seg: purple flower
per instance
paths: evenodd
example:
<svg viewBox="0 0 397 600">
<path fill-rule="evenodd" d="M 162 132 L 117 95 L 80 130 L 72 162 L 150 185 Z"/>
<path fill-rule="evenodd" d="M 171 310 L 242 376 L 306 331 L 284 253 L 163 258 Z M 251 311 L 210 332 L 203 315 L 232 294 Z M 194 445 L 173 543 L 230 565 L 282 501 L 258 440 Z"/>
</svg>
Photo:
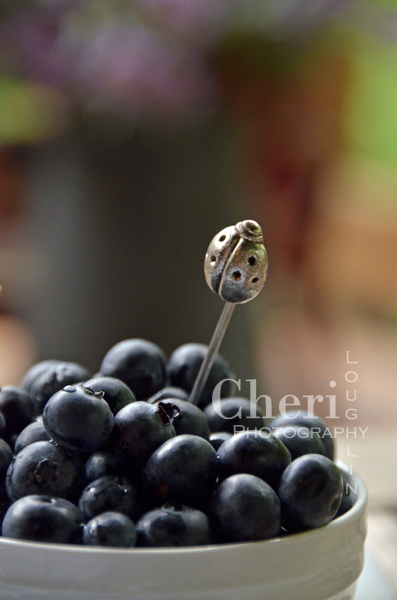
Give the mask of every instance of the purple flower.
<svg viewBox="0 0 397 600">
<path fill-rule="evenodd" d="M 233 4 L 234 0 L 137 0 L 137 6 L 155 23 L 168 30 L 174 35 L 191 38 L 192 41 L 204 43 L 209 41 L 214 35 L 220 32 L 225 19 L 228 13 L 229 6 Z"/>
<path fill-rule="evenodd" d="M 63 50 L 60 43 L 62 19 L 62 12 L 58 10 L 38 9 L 21 10 L 10 20 L 4 26 L 1 32 L 2 48 L 17 71 L 22 75 L 39 81 L 62 87 L 67 83 L 69 67 L 67 54 Z"/>
<path fill-rule="evenodd" d="M 130 12 L 125 13 L 125 22 L 120 19 L 93 19 L 91 14 L 76 8 L 76 0 L 61 0 L 57 3 L 28 10 L 20 10 L 3 28 L 3 44 L 14 67 L 20 74 L 30 79 L 47 83 L 62 89 L 91 110 L 116 112 L 138 117 L 174 115 L 183 118 L 207 103 L 211 97 L 213 82 L 200 53 L 189 44 L 174 41 L 155 30 L 144 26 L 133 20 Z M 69 11 L 68 7 L 73 5 L 73 10 Z"/>
<path fill-rule="evenodd" d="M 103 108 L 137 116 L 176 114 L 181 116 L 207 102 L 211 93 L 211 78 L 197 55 L 184 46 L 178 46 L 161 38 L 150 30 L 137 25 L 114 22 L 103 26 L 94 31 L 89 39 L 82 41 L 76 56 L 74 72 L 74 82 L 85 101 L 93 108 Z"/>
</svg>

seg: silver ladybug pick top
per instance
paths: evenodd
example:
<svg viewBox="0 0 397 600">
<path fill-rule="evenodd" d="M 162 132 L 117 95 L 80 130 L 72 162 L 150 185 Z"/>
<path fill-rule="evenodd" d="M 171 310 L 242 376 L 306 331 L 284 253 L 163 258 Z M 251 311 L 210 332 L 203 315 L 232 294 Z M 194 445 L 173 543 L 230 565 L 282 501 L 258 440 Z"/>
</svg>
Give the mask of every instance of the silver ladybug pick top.
<svg viewBox="0 0 397 600">
<path fill-rule="evenodd" d="M 197 404 L 202 390 L 205 384 L 228 325 L 236 304 L 247 302 L 257 296 L 261 290 L 267 277 L 268 261 L 267 252 L 263 244 L 262 229 L 254 220 L 245 220 L 234 226 L 225 228 L 214 237 L 207 250 L 204 267 L 206 281 L 211 290 L 222 298 L 226 302 L 209 345 L 189 398 L 189 402 Z"/>
<path fill-rule="evenodd" d="M 209 245 L 205 258 L 204 270 L 206 282 L 213 292 L 219 295 L 224 301 L 232 303 L 245 303 L 257 296 L 263 287 L 267 276 L 268 264 L 268 255 L 263 243 L 262 230 L 258 223 L 252 220 L 245 220 L 233 226 L 225 228 L 214 237 Z"/>
</svg>

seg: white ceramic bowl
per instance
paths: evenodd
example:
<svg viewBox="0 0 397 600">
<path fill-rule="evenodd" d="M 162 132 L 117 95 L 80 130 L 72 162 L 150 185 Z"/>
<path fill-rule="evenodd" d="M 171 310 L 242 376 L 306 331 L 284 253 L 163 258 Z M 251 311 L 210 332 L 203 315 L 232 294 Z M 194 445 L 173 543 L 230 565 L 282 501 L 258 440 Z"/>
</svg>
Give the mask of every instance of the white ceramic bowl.
<svg viewBox="0 0 397 600">
<path fill-rule="evenodd" d="M 363 550 L 366 533 L 366 517 L 367 491 L 359 476 L 353 476 L 353 483 L 357 485 L 357 500 L 352 509 L 325 527 L 302 533 L 260 542 L 176 549 L 108 549 L 25 542 L 0 538 L 0 599 L 5 600 L 242 600 L 350 600 L 354 595 L 355 582 L 363 569 Z"/>
</svg>

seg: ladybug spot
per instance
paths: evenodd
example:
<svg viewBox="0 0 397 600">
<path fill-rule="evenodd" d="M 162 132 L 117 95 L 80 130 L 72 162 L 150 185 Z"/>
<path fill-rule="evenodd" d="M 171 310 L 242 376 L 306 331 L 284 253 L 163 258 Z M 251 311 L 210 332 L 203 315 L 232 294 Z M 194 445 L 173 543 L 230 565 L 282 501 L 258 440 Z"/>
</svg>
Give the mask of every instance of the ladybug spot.
<svg viewBox="0 0 397 600">
<path fill-rule="evenodd" d="M 223 235 L 219 238 L 220 243 L 221 242 L 225 241 L 226 237 L 227 236 Z"/>
<path fill-rule="evenodd" d="M 257 277 L 255 277 L 250 281 L 254 284 L 256 284 L 259 280 L 259 278 Z"/>
<path fill-rule="evenodd" d="M 232 276 L 234 280 L 239 281 L 241 278 L 241 272 L 237 270 L 232 273 Z"/>
<path fill-rule="evenodd" d="M 256 258 L 255 256 L 251 256 L 248 258 L 248 262 L 250 266 L 255 266 L 257 261 L 256 262 Z"/>
<path fill-rule="evenodd" d="M 211 256 L 211 261 L 212 263 L 216 262 L 216 258 L 213 254 L 213 256 Z"/>
</svg>

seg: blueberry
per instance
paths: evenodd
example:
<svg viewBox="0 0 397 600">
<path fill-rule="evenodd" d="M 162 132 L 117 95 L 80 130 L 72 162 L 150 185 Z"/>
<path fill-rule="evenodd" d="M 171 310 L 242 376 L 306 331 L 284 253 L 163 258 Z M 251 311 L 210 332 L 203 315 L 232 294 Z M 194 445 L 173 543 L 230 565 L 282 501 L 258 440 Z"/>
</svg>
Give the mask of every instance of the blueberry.
<svg viewBox="0 0 397 600">
<path fill-rule="evenodd" d="M 99 450 L 91 455 L 86 462 L 85 469 L 87 482 L 91 482 L 101 477 L 109 475 L 124 476 L 128 476 L 129 469 L 123 458 L 120 454 L 106 450 Z"/>
<path fill-rule="evenodd" d="M 81 543 L 83 527 L 83 516 L 75 505 L 68 501 L 60 498 L 42 495 L 29 495 L 18 500 L 11 505 L 5 514 L 2 525 L 2 535 L 6 537 L 39 542 L 73 544 Z"/>
<path fill-rule="evenodd" d="M 158 404 L 167 412 L 167 407 L 178 407 L 171 419 L 177 435 L 186 434 L 190 434 L 200 436 L 207 440 L 209 440 L 210 433 L 206 417 L 201 409 L 185 400 L 174 398 L 168 398 L 160 401 Z"/>
<path fill-rule="evenodd" d="M 211 502 L 211 515 L 220 540 L 224 542 L 239 542 L 261 540 L 271 538 L 279 535 L 281 526 L 280 502 L 274 490 L 260 478 L 250 474 L 239 474 L 229 477 L 220 483 L 214 492 Z"/>
<path fill-rule="evenodd" d="M 138 400 L 145 400 L 149 398 L 164 387 L 165 379 L 165 355 L 159 346 L 145 340 L 139 339 L 129 339 L 120 342 L 111 348 L 105 356 L 101 365 L 100 371 L 103 375 L 118 378 L 127 384 L 131 389 Z"/>
<path fill-rule="evenodd" d="M 288 425 L 290 426 L 280 427 L 272 430 L 273 435 L 282 441 L 291 454 L 291 460 L 294 460 L 300 456 L 307 454 L 317 454 L 326 455 L 326 451 L 323 443 L 317 433 L 313 432 L 309 428 L 297 425 Z"/>
<path fill-rule="evenodd" d="M 355 490 L 355 486 L 351 479 L 349 475 L 344 473 L 341 471 L 343 482 L 343 491 L 342 496 L 341 503 L 337 512 L 334 518 L 338 518 L 350 510 L 354 505 L 357 498 L 357 491 Z"/>
<path fill-rule="evenodd" d="M 111 440 L 115 450 L 124 456 L 131 462 L 131 466 L 137 469 L 143 467 L 150 455 L 165 441 L 175 436 L 175 430 L 167 414 L 161 407 L 144 402 L 138 401 L 125 407 L 118 412 L 114 419 L 114 426 Z"/>
<path fill-rule="evenodd" d="M 30 395 L 31 387 L 34 381 L 40 376 L 48 369 L 61 362 L 62 361 L 52 359 L 41 361 L 33 365 L 26 373 L 18 386 L 25 391 Z"/>
<path fill-rule="evenodd" d="M 331 433 L 325 420 L 318 416 L 310 416 L 306 411 L 300 410 L 297 416 L 295 416 L 297 411 L 292 410 L 286 412 L 286 416 L 278 415 L 270 424 L 272 428 L 282 427 L 290 425 L 298 425 L 310 428 L 315 432 L 317 432 L 323 443 L 326 451 L 326 455 L 330 460 L 334 460 L 335 450 L 335 445 L 334 440 L 331 435 Z"/>
<path fill-rule="evenodd" d="M 112 511 L 121 513 L 135 521 L 143 513 L 142 499 L 136 485 L 128 478 L 117 476 L 104 476 L 87 485 L 80 497 L 78 504 L 79 508 L 86 518 L 90 519 L 104 512 Z"/>
<path fill-rule="evenodd" d="M 84 388 L 90 388 L 92 391 L 97 392 L 104 391 L 103 399 L 108 403 L 110 408 L 114 414 L 129 404 L 136 401 L 136 398 L 130 388 L 121 380 L 113 377 L 96 377 L 84 382 Z"/>
<path fill-rule="evenodd" d="M 102 447 L 108 440 L 112 431 L 114 418 L 109 406 L 102 396 L 101 392 L 96 393 L 80 385 L 69 385 L 62 390 L 54 394 L 47 402 L 43 412 L 43 420 L 44 426 L 50 438 L 62 446 L 71 450 L 83 452 L 94 452 Z"/>
<path fill-rule="evenodd" d="M 10 447 L 13 448 L 15 447 L 15 444 L 18 438 L 18 434 L 13 434 L 9 436 L 5 436 L 5 438 Z"/>
<path fill-rule="evenodd" d="M 50 438 L 44 427 L 42 420 L 38 421 L 36 420 L 31 423 L 24 428 L 16 439 L 14 447 L 14 453 L 17 454 L 25 447 L 37 441 L 48 441 Z"/>
<path fill-rule="evenodd" d="M 2 522 L 6 512 L 11 504 L 11 502 L 7 496 L 4 483 L 0 485 L 0 525 Z"/>
<path fill-rule="evenodd" d="M 155 509 L 143 515 L 136 524 L 137 536 L 137 546 L 150 547 L 171 547 L 208 545 L 213 541 L 209 519 L 204 513 L 197 509 L 181 505 L 177 506 L 169 505 L 165 505 L 160 508 Z"/>
<path fill-rule="evenodd" d="M 147 462 L 143 474 L 144 485 L 149 493 L 158 503 L 175 502 L 199 508 L 205 504 L 214 486 L 217 475 L 217 460 L 215 451 L 209 442 L 200 437 L 194 435 L 184 434 L 167 441 L 154 452 Z"/>
<path fill-rule="evenodd" d="M 84 526 L 83 543 L 89 545 L 111 547 L 131 547 L 135 546 L 137 536 L 135 526 L 131 520 L 125 515 L 116 512 L 108 511 L 93 518 Z"/>
<path fill-rule="evenodd" d="M 246 431 L 233 436 L 222 444 L 218 451 L 220 480 L 238 473 L 247 473 L 259 477 L 269 484 L 272 488 L 277 489 L 282 473 L 291 461 L 290 453 L 281 441 L 275 437 L 269 434 L 265 436 L 263 432 L 251 431 Z"/>
<path fill-rule="evenodd" d="M 2 413 L 0 411 L 0 438 L 4 439 L 5 438 L 7 437 L 9 444 L 10 442 L 11 447 L 13 447 L 12 441 L 12 437 L 16 435 L 17 434 L 11 434 L 11 436 L 6 436 L 6 426 L 5 419 Z"/>
<path fill-rule="evenodd" d="M 179 387 L 168 386 L 163 388 L 155 394 L 155 395 L 148 399 L 148 402 L 152 404 L 159 402 L 161 400 L 171 398 L 176 398 L 188 401 L 190 395 L 186 391 Z"/>
<path fill-rule="evenodd" d="M 208 346 L 196 343 L 189 343 L 181 346 L 173 352 L 167 365 L 167 375 L 172 386 L 180 387 L 190 393 L 196 379 L 202 362 L 207 352 Z M 218 354 L 216 357 L 203 390 L 200 396 L 198 406 L 202 408 L 211 402 L 213 391 L 217 383 L 225 379 L 232 379 L 234 376 L 227 362 Z M 222 397 L 226 397 L 230 395 L 232 382 L 228 381 L 222 385 L 221 391 Z"/>
<path fill-rule="evenodd" d="M 76 384 L 90 379 L 91 373 L 84 367 L 78 364 L 69 362 L 55 362 L 53 365 L 43 371 L 32 383 L 30 387 L 30 395 L 34 404 L 34 412 L 37 416 L 42 413 L 45 405 L 51 396 L 62 389 L 66 386 Z"/>
<path fill-rule="evenodd" d="M 13 452 L 8 444 L 2 439 L 0 439 L 0 484 L 4 482 L 7 470 L 14 457 Z"/>
<path fill-rule="evenodd" d="M 7 438 L 14 434 L 18 434 L 31 422 L 33 415 L 33 404 L 29 395 L 24 391 L 13 386 L 3 386 L 0 390 L 0 411 L 5 419 L 5 431 L 4 433 Z"/>
<path fill-rule="evenodd" d="M 343 479 L 337 466 L 327 457 L 316 454 L 309 454 L 296 458 L 284 472 L 280 482 L 279 491 L 279 496 L 282 508 L 283 524 L 287 531 L 291 532 L 320 527 L 331 521 L 336 514 L 340 505 L 343 491 Z"/>
<path fill-rule="evenodd" d="M 6 482 L 7 494 L 12 501 L 27 495 L 40 494 L 63 497 L 73 501 L 78 497 L 81 490 L 85 486 L 84 471 L 84 463 L 80 457 L 67 451 L 51 442 L 39 441 L 27 446 L 16 455 L 8 468 Z"/>
<path fill-rule="evenodd" d="M 226 431 L 232 434 L 247 430 L 260 429 L 265 426 L 265 422 L 262 410 L 256 405 L 252 405 L 248 399 L 236 397 L 221 400 L 220 406 L 216 412 L 214 403 L 208 404 L 204 409 L 204 413 L 207 419 L 211 431 Z M 218 414 L 220 409 L 222 415 Z"/>
<path fill-rule="evenodd" d="M 214 449 L 217 451 L 222 444 L 228 439 L 230 438 L 232 434 L 228 432 L 222 431 L 218 431 L 220 432 L 214 432 L 210 434 L 210 442 Z"/>
</svg>

